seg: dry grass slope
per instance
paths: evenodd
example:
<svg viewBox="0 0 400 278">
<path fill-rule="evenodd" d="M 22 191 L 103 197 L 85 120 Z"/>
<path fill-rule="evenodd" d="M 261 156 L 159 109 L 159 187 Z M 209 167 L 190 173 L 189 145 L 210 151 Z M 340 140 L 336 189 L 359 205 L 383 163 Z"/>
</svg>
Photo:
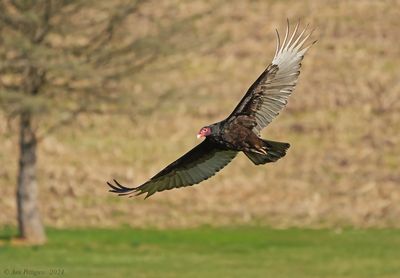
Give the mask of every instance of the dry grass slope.
<svg viewBox="0 0 400 278">
<path fill-rule="evenodd" d="M 225 38 L 215 51 L 198 50 L 183 56 L 178 53 L 149 68 L 134 82 L 127 82 L 124 86 L 137 96 L 137 102 L 130 108 L 138 112 L 133 119 L 116 114 L 105 117 L 79 118 L 76 123 L 47 138 L 40 147 L 39 170 L 41 208 L 47 225 L 59 227 L 72 226 L 117 226 L 123 224 L 134 226 L 181 227 L 186 226 L 260 223 L 276 226 L 324 226 L 351 225 L 364 227 L 373 226 L 400 226 L 400 124 L 400 82 L 398 77 L 400 61 L 399 2 L 395 1 L 243 1 L 233 0 L 229 5 L 221 4 L 218 9 L 197 23 L 198 34 L 205 42 L 211 38 Z M 114 177 L 127 184 L 138 184 L 197 143 L 195 135 L 199 128 L 205 124 L 220 120 L 228 114 L 246 90 L 272 58 L 275 45 L 274 28 L 284 29 L 285 18 L 299 19 L 316 27 L 315 37 L 319 39 L 305 59 L 297 88 L 283 114 L 263 132 L 263 137 L 290 142 L 292 146 L 287 156 L 276 164 L 255 167 L 242 155 L 214 178 L 194 187 L 157 194 L 148 200 L 118 198 L 106 192 L 105 181 Z M 15 224 L 15 184 L 17 152 L 15 130 L 7 128 L 6 120 L 0 119 L 0 151 L 0 224 Z M 178 10 L 183 13 L 206 4 L 202 1 L 179 1 Z"/>
</svg>

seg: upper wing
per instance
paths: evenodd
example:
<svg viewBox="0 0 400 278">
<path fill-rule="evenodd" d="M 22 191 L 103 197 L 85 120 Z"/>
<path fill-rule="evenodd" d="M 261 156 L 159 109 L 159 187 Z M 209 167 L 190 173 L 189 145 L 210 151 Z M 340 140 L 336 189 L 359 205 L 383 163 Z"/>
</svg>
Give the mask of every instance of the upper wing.
<svg viewBox="0 0 400 278">
<path fill-rule="evenodd" d="M 120 195 L 127 195 L 137 193 L 136 195 L 147 193 L 146 198 L 158 191 L 169 190 L 175 188 L 196 184 L 212 176 L 224 167 L 237 155 L 237 151 L 222 149 L 208 139 L 205 140 L 181 157 L 172 163 L 145 183 L 140 186 L 133 188 L 125 187 L 114 180 L 115 184 L 107 183 L 111 188 L 110 192 L 118 193 Z"/>
<path fill-rule="evenodd" d="M 260 76 L 252 85 L 229 117 L 242 114 L 254 116 L 256 123 L 253 131 L 257 134 L 273 120 L 287 103 L 288 98 L 293 91 L 297 82 L 300 72 L 301 62 L 306 52 L 316 41 L 306 47 L 302 48 L 304 44 L 311 35 L 311 32 L 305 35 L 306 27 L 301 33 L 297 35 L 298 23 L 295 28 L 289 39 L 289 23 L 288 21 L 285 38 L 281 46 L 280 42 L 280 38 L 277 31 L 277 45 L 275 55 L 272 62 Z"/>
</svg>

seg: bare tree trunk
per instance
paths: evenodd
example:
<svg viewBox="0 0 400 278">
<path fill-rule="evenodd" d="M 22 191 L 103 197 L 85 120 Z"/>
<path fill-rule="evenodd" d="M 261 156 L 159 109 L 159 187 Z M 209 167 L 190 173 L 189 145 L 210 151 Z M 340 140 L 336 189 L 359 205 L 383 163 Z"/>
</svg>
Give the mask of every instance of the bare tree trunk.
<svg viewBox="0 0 400 278">
<path fill-rule="evenodd" d="M 20 152 L 18 178 L 17 198 L 19 231 L 21 239 L 29 243 L 38 244 L 44 243 L 46 240 L 45 232 L 43 226 L 38 208 L 38 193 L 36 175 L 36 153 L 37 141 L 35 136 L 35 132 L 32 127 L 30 112 L 25 112 L 21 114 L 20 123 L 20 139 L 19 144 Z"/>
</svg>

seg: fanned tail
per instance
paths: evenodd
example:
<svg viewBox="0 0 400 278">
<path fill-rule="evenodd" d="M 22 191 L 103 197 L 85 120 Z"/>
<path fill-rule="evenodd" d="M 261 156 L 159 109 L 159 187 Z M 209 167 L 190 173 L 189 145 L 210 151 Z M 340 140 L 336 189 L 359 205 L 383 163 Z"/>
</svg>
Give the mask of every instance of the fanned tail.
<svg viewBox="0 0 400 278">
<path fill-rule="evenodd" d="M 264 144 L 263 150 L 264 148 L 267 153 L 265 154 L 256 153 L 252 152 L 245 152 L 246 156 L 256 165 L 265 164 L 270 162 L 274 162 L 283 157 L 286 155 L 286 152 L 290 145 L 289 143 L 279 142 L 268 140 L 263 140 Z"/>
</svg>

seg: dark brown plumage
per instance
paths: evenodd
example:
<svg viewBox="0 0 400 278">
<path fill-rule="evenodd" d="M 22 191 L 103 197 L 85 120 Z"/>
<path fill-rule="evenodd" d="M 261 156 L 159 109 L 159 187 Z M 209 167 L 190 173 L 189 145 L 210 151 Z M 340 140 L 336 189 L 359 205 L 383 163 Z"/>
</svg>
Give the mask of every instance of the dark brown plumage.
<svg viewBox="0 0 400 278">
<path fill-rule="evenodd" d="M 225 120 L 202 128 L 199 132 L 198 137 L 205 137 L 205 140 L 143 184 L 137 187 L 130 188 L 122 185 L 114 180 L 114 184 L 107 182 L 110 187 L 110 192 L 116 193 L 120 195 L 138 195 L 147 193 L 146 198 L 157 192 L 196 184 L 211 177 L 224 167 L 241 151 L 256 165 L 274 162 L 284 156 L 290 145 L 286 143 L 271 141 L 260 138 L 260 131 L 270 123 L 279 113 L 287 103 L 288 98 L 293 91 L 297 82 L 300 71 L 301 62 L 305 54 L 314 42 L 306 47 L 303 46 L 312 33 L 305 35 L 306 28 L 301 33 L 297 35 L 298 23 L 290 36 L 288 23 L 285 37 L 281 46 L 279 35 L 277 31 L 277 45 L 275 55 L 272 62 L 253 84 L 233 111 Z"/>
</svg>

